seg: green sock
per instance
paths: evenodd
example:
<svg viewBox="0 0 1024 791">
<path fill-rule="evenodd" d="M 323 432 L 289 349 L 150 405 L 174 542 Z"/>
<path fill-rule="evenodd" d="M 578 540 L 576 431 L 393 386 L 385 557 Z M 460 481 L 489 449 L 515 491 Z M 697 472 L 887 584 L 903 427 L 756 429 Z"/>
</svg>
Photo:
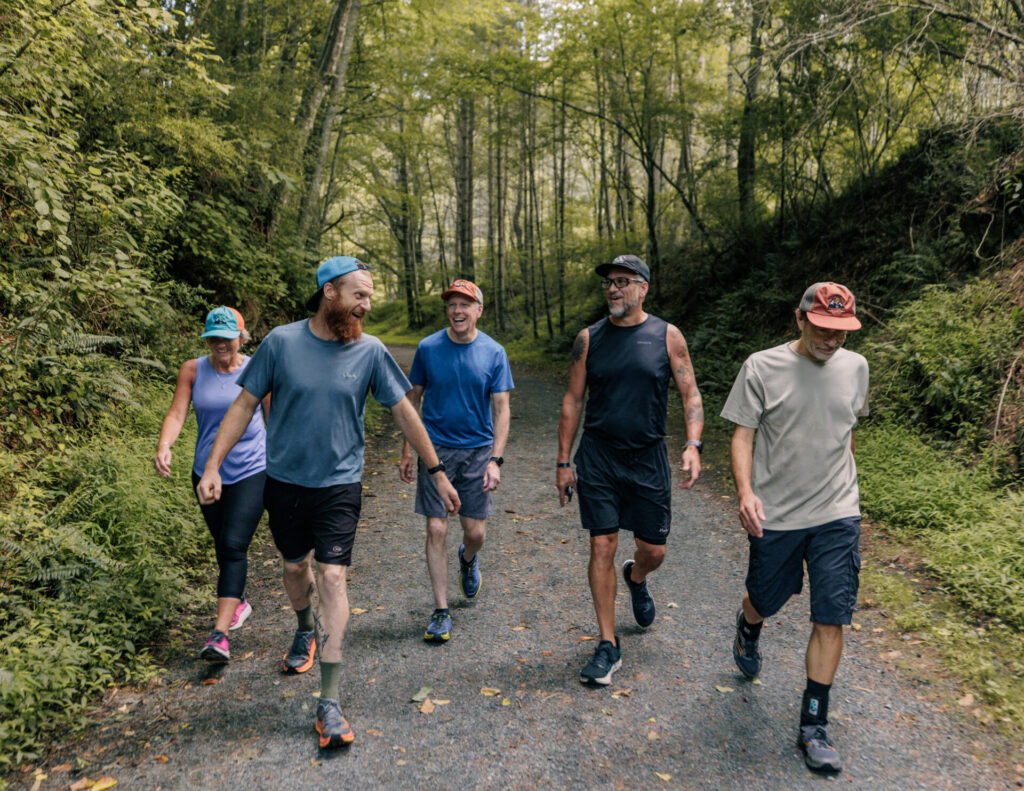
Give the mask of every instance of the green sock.
<svg viewBox="0 0 1024 791">
<path fill-rule="evenodd" d="M 338 700 L 340 683 L 341 666 L 341 662 L 325 662 L 321 660 L 320 664 L 321 672 L 321 690 L 320 695 L 321 699 Z"/>
<path fill-rule="evenodd" d="M 298 621 L 298 625 L 297 629 L 300 631 L 314 631 L 315 625 L 312 605 L 308 605 L 305 609 L 295 611 Z"/>
</svg>

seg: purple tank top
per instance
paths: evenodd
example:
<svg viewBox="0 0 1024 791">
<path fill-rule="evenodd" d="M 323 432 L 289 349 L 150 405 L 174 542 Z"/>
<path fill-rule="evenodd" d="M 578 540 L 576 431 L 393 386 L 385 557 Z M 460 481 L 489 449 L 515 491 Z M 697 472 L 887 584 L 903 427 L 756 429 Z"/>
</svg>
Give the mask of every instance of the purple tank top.
<svg viewBox="0 0 1024 791">
<path fill-rule="evenodd" d="M 250 361 L 249 356 L 243 356 L 242 366 L 227 374 L 217 372 L 211 365 L 208 357 L 204 356 L 196 359 L 196 375 L 192 390 L 192 402 L 197 418 L 198 429 L 193 468 L 196 475 L 201 475 L 221 422 L 229 407 L 242 390 L 235 382 Z M 266 437 L 261 405 L 256 410 L 242 437 L 228 454 L 220 468 L 221 479 L 224 484 L 231 484 L 264 470 L 266 466 Z"/>
</svg>

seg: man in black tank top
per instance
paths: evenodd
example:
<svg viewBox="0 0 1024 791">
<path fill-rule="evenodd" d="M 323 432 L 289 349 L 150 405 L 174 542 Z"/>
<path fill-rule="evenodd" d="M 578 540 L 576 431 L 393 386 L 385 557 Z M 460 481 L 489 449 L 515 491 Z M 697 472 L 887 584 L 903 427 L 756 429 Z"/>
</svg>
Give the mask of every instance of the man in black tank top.
<svg viewBox="0 0 1024 791">
<path fill-rule="evenodd" d="M 647 588 L 646 577 L 663 563 L 671 515 L 671 474 L 664 442 L 669 384 L 673 379 L 684 404 L 687 439 L 682 458 L 680 487 L 690 489 L 699 477 L 703 407 L 685 340 L 678 328 L 643 311 L 643 302 L 649 287 L 650 273 L 646 264 L 634 255 L 623 255 L 594 269 L 603 279 L 610 316 L 581 331 L 574 342 L 568 389 L 563 401 L 560 420 L 556 481 L 561 506 L 578 490 L 582 526 L 591 532 L 588 574 L 600 635 L 593 659 L 580 672 L 582 683 L 608 685 L 621 663 L 621 650 L 615 631 L 616 553 L 620 528 L 634 532 L 634 558 L 625 561 L 621 574 L 630 593 L 634 619 L 645 628 L 655 620 L 655 604 Z M 575 457 L 575 474 L 569 460 L 588 389 L 583 433 Z"/>
</svg>

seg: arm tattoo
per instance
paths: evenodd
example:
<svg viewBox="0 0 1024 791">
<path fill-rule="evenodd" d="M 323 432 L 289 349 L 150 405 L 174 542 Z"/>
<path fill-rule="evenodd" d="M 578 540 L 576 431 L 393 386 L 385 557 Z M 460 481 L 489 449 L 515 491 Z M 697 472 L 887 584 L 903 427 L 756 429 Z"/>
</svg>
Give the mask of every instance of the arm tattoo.
<svg viewBox="0 0 1024 791">
<path fill-rule="evenodd" d="M 571 355 L 572 353 L 572 361 L 577 362 L 581 359 L 585 351 L 586 343 L 583 333 L 580 333 L 576 338 L 573 345 Z"/>
<path fill-rule="evenodd" d="M 702 404 L 698 404 L 693 406 L 688 407 L 685 412 L 685 419 L 686 423 L 698 422 L 703 423 L 704 421 L 704 413 Z"/>
</svg>

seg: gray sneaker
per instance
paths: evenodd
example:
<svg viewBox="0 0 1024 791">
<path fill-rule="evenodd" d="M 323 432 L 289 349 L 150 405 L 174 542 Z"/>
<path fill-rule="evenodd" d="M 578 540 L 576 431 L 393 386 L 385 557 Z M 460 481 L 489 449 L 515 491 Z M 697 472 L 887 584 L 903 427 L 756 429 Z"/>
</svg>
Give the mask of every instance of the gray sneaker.
<svg viewBox="0 0 1024 791">
<path fill-rule="evenodd" d="M 744 638 L 741 628 L 743 621 L 743 611 L 741 607 L 736 614 L 736 631 L 733 646 L 733 657 L 736 665 L 743 675 L 750 679 L 754 678 L 759 674 L 761 667 L 761 657 L 758 647 L 758 640 L 748 640 Z"/>
<path fill-rule="evenodd" d="M 824 725 L 807 725 L 800 727 L 800 734 L 798 738 L 798 745 L 804 754 L 806 763 L 809 768 L 820 771 L 837 772 L 842 769 L 840 756 L 834 745 L 828 736 Z"/>
</svg>

